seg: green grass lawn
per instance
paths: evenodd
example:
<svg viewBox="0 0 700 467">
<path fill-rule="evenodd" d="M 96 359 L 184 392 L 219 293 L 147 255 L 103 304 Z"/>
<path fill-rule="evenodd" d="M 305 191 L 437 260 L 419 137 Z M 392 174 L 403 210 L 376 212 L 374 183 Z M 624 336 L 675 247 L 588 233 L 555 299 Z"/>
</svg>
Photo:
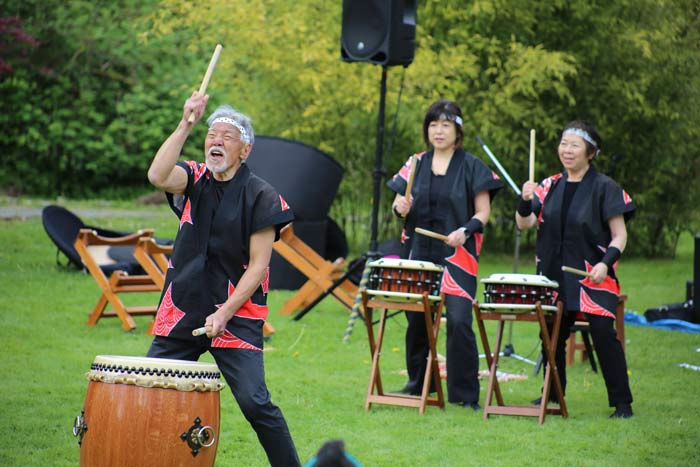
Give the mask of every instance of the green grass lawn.
<svg viewBox="0 0 700 467">
<path fill-rule="evenodd" d="M 303 463 L 311 457 L 326 439 L 344 438 L 348 449 L 366 466 L 615 466 L 700 465 L 700 454 L 695 444 L 700 434 L 700 373 L 679 366 L 680 362 L 700 366 L 700 335 L 635 326 L 626 326 L 627 351 L 635 414 L 631 420 L 611 420 L 603 379 L 586 364 L 577 363 L 568 369 L 569 381 L 567 396 L 569 419 L 550 415 L 541 427 L 533 417 L 493 416 L 484 421 L 483 414 L 449 405 L 443 410 L 430 406 L 422 417 L 416 409 L 379 405 L 363 410 L 371 363 L 364 324 L 358 320 L 348 344 L 342 341 L 349 315 L 334 299 L 326 299 L 298 322 L 276 312 L 293 291 L 270 292 L 270 321 L 277 330 L 265 349 L 267 381 L 275 402 L 283 409 Z M 150 317 L 137 317 L 138 330 L 124 333 L 117 319 L 103 319 L 94 327 L 85 326 L 86 317 L 100 294 L 91 276 L 55 266 L 55 251 L 37 217 L 24 220 L 0 221 L 0 334 L 2 347 L 0 396 L 2 400 L 0 466 L 78 466 L 80 449 L 72 433 L 73 418 L 82 410 L 88 381 L 84 377 L 96 355 L 144 355 L 152 340 L 145 333 Z M 688 235 L 682 239 L 675 260 L 623 259 L 620 268 L 623 290 L 628 296 L 627 309 L 642 313 L 649 307 L 685 300 L 685 281 L 692 278 L 693 243 Z M 221 394 L 221 438 L 216 466 L 264 466 L 267 461 L 255 435 L 226 388 Z M 382 360 L 383 383 L 387 390 L 402 387 L 404 317 L 400 315 L 389 321 Z M 506 402 L 524 404 L 537 396 L 542 375 L 533 376 L 533 366 L 513 358 L 502 358 L 500 371 L 528 376 L 526 380 L 506 381 L 501 386 Z M 124 230 L 154 227 L 158 236 L 173 237 L 178 224 L 162 205 L 149 218 L 119 217 L 84 219 L 87 223 Z M 513 326 L 512 343 L 519 354 L 535 360 L 539 349 L 538 330 L 533 323 L 518 323 Z M 510 256 L 490 255 L 486 241 L 480 275 L 513 270 Z M 156 303 L 157 293 L 128 298 L 140 304 Z M 518 272 L 532 272 L 533 267 L 524 254 Z M 484 380 L 481 402 L 485 399 Z"/>
</svg>

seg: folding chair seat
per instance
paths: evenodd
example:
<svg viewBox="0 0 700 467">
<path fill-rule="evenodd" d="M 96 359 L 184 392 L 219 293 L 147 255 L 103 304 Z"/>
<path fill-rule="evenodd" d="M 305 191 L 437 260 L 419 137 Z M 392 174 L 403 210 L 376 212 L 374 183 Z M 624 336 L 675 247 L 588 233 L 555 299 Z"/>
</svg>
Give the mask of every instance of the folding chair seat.
<svg viewBox="0 0 700 467">
<path fill-rule="evenodd" d="M 580 361 L 583 362 L 588 358 L 594 372 L 598 372 L 593 353 L 594 348 L 590 338 L 589 325 L 580 312 L 574 324 L 571 329 L 566 348 L 566 363 L 568 367 L 575 362 L 575 355 L 576 351 L 580 351 Z M 622 345 L 623 351 L 625 347 L 624 312 L 627 295 L 620 295 L 616 311 L 615 326 L 618 339 Z M 581 333 L 581 341 L 577 341 L 577 332 Z"/>
<path fill-rule="evenodd" d="M 92 229 L 81 229 L 74 243 L 74 247 L 78 254 L 84 266 L 96 282 L 102 292 L 86 323 L 89 326 L 93 326 L 103 317 L 117 317 L 121 320 L 122 326 L 125 330 L 131 330 L 137 327 L 132 315 L 156 315 L 157 305 L 141 306 L 125 306 L 119 295 L 123 293 L 144 292 L 160 292 L 163 288 L 148 274 L 140 274 L 132 275 L 122 270 L 114 270 L 108 278 L 104 266 L 105 262 L 109 262 L 108 248 L 116 246 L 128 246 L 135 247 L 138 243 L 140 238 L 150 238 L 154 234 L 152 229 L 143 230 L 120 237 L 105 237 L 100 235 Z M 111 305 L 111 310 L 107 310 L 107 305 Z"/>
<path fill-rule="evenodd" d="M 81 229 L 89 229 L 96 232 L 101 237 L 117 238 L 126 236 L 128 233 L 110 230 L 85 224 L 76 214 L 61 206 L 49 205 L 42 209 L 42 223 L 47 234 L 57 247 L 56 258 L 56 263 L 61 266 L 71 265 L 78 269 L 84 269 L 85 265 L 75 248 L 74 243 Z M 140 272 L 138 264 L 131 255 L 132 247 L 111 246 L 107 255 L 103 254 L 99 264 L 107 276 L 114 270 L 122 270 L 132 274 Z M 59 258 L 61 252 L 67 260 L 64 265 Z"/>
<path fill-rule="evenodd" d="M 308 279 L 292 298 L 286 301 L 279 313 L 287 315 L 312 304 L 320 297 L 332 288 L 330 294 L 349 310 L 353 307 L 358 288 L 348 277 L 338 284 L 334 283 L 343 277 L 346 264 L 345 258 L 339 258 L 334 261 L 330 261 L 325 259 L 294 234 L 293 223 L 281 230 L 280 239 L 273 246 L 274 250 L 307 277 Z"/>
</svg>

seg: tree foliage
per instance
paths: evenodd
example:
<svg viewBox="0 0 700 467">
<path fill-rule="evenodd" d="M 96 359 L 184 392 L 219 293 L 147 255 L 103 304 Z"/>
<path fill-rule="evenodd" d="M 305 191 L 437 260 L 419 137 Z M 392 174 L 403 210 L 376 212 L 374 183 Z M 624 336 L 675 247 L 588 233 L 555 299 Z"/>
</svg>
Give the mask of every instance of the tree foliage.
<svg viewBox="0 0 700 467">
<path fill-rule="evenodd" d="M 0 31 L 0 42 L 7 65 L 0 72 L 0 91 L 6 111 L 0 117 L 3 130 L 0 142 L 3 163 L 0 169 L 0 180 L 7 190 L 43 195 L 83 196 L 96 193 L 127 194 L 145 186 L 145 171 L 164 134 L 164 128 L 174 126 L 169 111 L 176 105 L 181 105 L 181 95 L 192 74 L 186 65 L 192 53 L 187 42 L 189 34 L 162 36 L 148 40 L 150 26 L 144 19 L 145 12 L 154 9 L 157 3 L 132 0 L 91 2 L 85 1 L 49 1 L 11 2 L 4 11 L 4 23 L 13 26 Z M 25 38 L 20 44 L 17 36 Z"/>
<path fill-rule="evenodd" d="M 334 0 L 213 0 L 195 5 L 184 0 L 139 3 L 123 0 L 117 3 L 49 2 L 53 8 L 23 5 L 8 9 L 44 47 L 28 43 L 11 54 L 20 61 L 22 50 L 33 49 L 32 65 L 1 76 L 0 87 L 9 107 L 24 110 L 4 121 L 3 152 L 15 161 L 0 168 L 3 184 L 20 173 L 21 188 L 34 192 L 90 192 L 107 183 L 138 187 L 151 154 L 176 123 L 183 100 L 198 83 L 216 43 L 225 45 L 209 88 L 211 104 L 230 103 L 252 116 L 257 133 L 297 139 L 329 153 L 345 167 L 345 177 L 331 215 L 343 226 L 357 251 L 367 246 L 377 137 L 380 67 L 366 63 L 345 63 L 340 60 L 342 2 Z M 421 125 L 425 109 L 439 97 L 458 101 L 465 115 L 465 148 L 495 168 L 474 138 L 481 136 L 519 186 L 527 175 L 529 129 L 537 129 L 537 178 L 562 170 L 555 152 L 560 130 L 569 121 L 580 117 L 597 125 L 605 144 L 596 164 L 601 171 L 612 173 L 638 204 L 638 214 L 630 226 L 630 250 L 649 255 L 669 255 L 681 229 L 700 229 L 698 202 L 700 107 L 700 8 L 696 0 L 646 0 L 584 1 L 426 0 L 419 2 L 415 61 L 407 67 L 389 67 L 383 161 L 390 176 L 410 154 L 423 149 Z M 509 249 L 513 237 L 515 193 L 507 187 L 494 202 L 488 242 Z M 381 239 L 397 235 L 398 225 L 389 212 L 390 194 L 382 182 Z M 44 60 L 50 61 L 59 72 L 44 74 Z M 188 156 L 197 157 L 199 146 L 196 134 Z M 25 176 L 35 167 L 42 172 L 34 181 Z M 83 183 L 76 189 L 76 174 Z"/>
</svg>

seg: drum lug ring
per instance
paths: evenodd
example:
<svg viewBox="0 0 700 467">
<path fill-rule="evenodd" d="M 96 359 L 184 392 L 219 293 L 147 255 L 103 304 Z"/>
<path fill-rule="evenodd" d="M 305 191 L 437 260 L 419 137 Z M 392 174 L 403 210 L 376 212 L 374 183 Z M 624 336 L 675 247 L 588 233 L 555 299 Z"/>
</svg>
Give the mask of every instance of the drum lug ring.
<svg viewBox="0 0 700 467">
<path fill-rule="evenodd" d="M 202 426 L 200 417 L 196 417 L 192 425 L 187 432 L 183 432 L 180 436 L 181 440 L 187 442 L 193 457 L 197 456 L 200 448 L 204 447 L 204 448 L 212 446 L 216 441 L 216 435 L 214 429 L 210 426 Z"/>
<path fill-rule="evenodd" d="M 75 437 L 79 437 L 78 441 L 79 447 L 82 443 L 83 437 L 88 430 L 88 426 L 85 422 L 84 416 L 86 411 L 82 410 L 80 415 L 76 416 L 73 426 L 73 434 Z"/>
</svg>

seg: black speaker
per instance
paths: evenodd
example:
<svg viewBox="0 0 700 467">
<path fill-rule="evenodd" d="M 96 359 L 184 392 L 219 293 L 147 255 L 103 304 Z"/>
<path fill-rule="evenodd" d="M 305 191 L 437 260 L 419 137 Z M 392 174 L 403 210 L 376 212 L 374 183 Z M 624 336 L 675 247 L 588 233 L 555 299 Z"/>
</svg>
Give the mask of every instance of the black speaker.
<svg viewBox="0 0 700 467">
<path fill-rule="evenodd" d="M 348 62 L 368 62 L 385 66 L 398 65 L 406 66 L 413 62 L 415 48 L 417 0 L 343 0 L 341 43 L 341 59 Z"/>
</svg>

